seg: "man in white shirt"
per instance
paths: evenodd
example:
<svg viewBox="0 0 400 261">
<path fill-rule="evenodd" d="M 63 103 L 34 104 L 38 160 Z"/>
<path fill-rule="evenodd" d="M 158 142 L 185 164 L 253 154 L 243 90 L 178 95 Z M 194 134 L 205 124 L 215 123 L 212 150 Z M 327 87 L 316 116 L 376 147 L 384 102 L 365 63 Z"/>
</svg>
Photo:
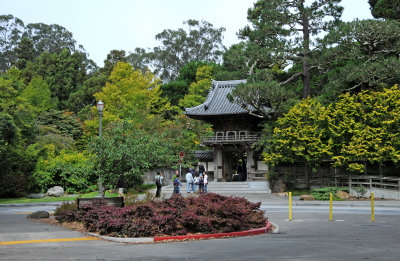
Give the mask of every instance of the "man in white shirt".
<svg viewBox="0 0 400 261">
<path fill-rule="evenodd" d="M 195 192 L 194 187 L 194 182 L 193 175 L 189 172 L 188 171 L 185 177 L 187 184 L 187 193 L 190 193 L 190 187 L 194 193 Z"/>
</svg>

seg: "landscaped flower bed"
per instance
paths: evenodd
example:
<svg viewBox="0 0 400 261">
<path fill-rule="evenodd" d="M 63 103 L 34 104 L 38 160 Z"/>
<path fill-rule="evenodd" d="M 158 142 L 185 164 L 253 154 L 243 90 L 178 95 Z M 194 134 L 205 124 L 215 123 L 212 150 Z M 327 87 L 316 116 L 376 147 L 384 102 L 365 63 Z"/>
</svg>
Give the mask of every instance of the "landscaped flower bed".
<svg viewBox="0 0 400 261">
<path fill-rule="evenodd" d="M 264 212 L 259 209 L 261 203 L 252 203 L 244 198 L 232 197 L 228 197 L 212 193 L 208 193 L 197 197 L 184 198 L 179 196 L 160 202 L 152 201 L 122 208 L 98 205 L 87 205 L 79 210 L 75 209 L 61 209 L 56 212 L 56 219 L 60 222 L 82 222 L 87 231 L 92 232 L 98 232 L 103 235 L 119 237 L 149 237 L 165 235 L 181 235 L 203 233 L 224 233 L 249 230 L 264 227 L 267 220 L 264 216 Z"/>
</svg>

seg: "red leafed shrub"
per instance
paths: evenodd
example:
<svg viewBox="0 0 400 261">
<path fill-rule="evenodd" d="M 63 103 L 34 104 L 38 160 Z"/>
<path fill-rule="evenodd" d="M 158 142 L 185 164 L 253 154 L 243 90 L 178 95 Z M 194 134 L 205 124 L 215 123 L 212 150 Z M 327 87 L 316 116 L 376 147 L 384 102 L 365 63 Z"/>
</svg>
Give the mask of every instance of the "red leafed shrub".
<svg viewBox="0 0 400 261">
<path fill-rule="evenodd" d="M 160 235 L 184 235 L 190 233 L 210 233 L 242 231 L 265 226 L 266 220 L 264 216 L 264 212 L 260 210 L 260 203 L 251 203 L 244 198 L 223 196 L 218 194 L 209 193 L 196 197 L 184 198 L 179 196 L 175 196 L 167 200 L 160 202 L 151 201 L 147 203 L 140 203 L 135 205 L 122 208 L 100 205 L 102 204 L 87 205 L 78 210 L 73 210 L 69 209 L 56 211 L 56 219 L 61 222 L 70 222 L 75 221 L 82 222 L 87 230 L 93 232 L 99 232 L 100 234 L 121 237 L 150 237 Z"/>
</svg>

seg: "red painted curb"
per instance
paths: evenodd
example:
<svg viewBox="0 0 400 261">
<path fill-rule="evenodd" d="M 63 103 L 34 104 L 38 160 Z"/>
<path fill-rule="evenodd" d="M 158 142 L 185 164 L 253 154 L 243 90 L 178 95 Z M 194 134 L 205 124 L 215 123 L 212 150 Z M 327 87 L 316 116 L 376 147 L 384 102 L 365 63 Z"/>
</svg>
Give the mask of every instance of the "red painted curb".
<svg viewBox="0 0 400 261">
<path fill-rule="evenodd" d="M 174 236 L 160 237 L 154 237 L 154 242 L 160 242 L 170 240 L 177 240 L 175 241 L 190 239 L 202 239 L 213 238 L 234 237 L 243 236 L 256 235 L 260 234 L 269 233 L 271 230 L 272 224 L 268 221 L 267 220 L 266 226 L 263 228 L 245 231 L 226 233 L 205 234 L 197 235 Z"/>
</svg>

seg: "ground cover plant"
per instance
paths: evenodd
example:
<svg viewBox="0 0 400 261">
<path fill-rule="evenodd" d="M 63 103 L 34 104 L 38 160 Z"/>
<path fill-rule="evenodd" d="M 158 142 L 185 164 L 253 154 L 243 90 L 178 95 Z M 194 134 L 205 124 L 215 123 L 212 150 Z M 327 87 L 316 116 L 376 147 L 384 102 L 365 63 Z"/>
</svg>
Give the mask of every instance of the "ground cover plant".
<svg viewBox="0 0 400 261">
<path fill-rule="evenodd" d="M 330 193 L 332 193 L 333 199 L 333 200 L 337 201 L 344 200 L 340 198 L 339 198 L 337 194 L 339 191 L 343 191 L 344 192 L 349 193 L 349 189 L 348 188 L 338 187 L 324 187 L 326 188 L 312 189 L 310 190 L 311 194 L 314 198 L 316 200 L 330 200 Z"/>
<path fill-rule="evenodd" d="M 260 203 L 252 203 L 244 198 L 223 196 L 218 194 L 209 193 L 196 197 L 184 198 L 180 196 L 175 196 L 169 199 L 162 201 L 152 201 L 144 203 L 140 203 L 122 208 L 101 205 L 101 199 L 97 203 L 83 206 L 79 210 L 71 206 L 65 206 L 55 212 L 56 219 L 60 222 L 78 222 L 82 223 L 87 231 L 101 233 L 99 234 L 120 237 L 148 237 L 166 235 L 181 235 L 201 233 L 223 233 L 248 230 L 251 229 L 264 227 L 267 220 L 264 216 L 264 211 L 260 210 Z"/>
</svg>

